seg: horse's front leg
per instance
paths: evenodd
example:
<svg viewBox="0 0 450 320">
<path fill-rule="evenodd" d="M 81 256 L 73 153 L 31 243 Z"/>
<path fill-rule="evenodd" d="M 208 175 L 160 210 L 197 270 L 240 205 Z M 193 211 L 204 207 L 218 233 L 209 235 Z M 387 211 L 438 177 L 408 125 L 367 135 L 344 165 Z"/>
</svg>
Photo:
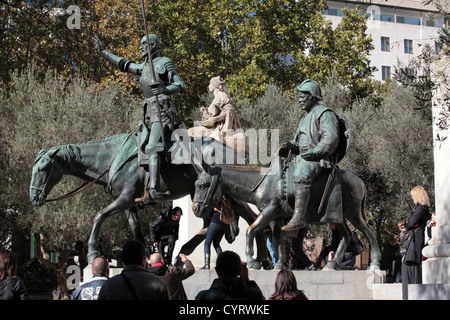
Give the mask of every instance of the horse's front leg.
<svg viewBox="0 0 450 320">
<path fill-rule="evenodd" d="M 98 245 L 99 241 L 99 235 L 101 227 L 104 222 L 109 216 L 122 212 L 130 207 L 129 202 L 125 199 L 118 198 L 96 214 L 88 243 L 88 263 L 91 264 L 94 259 L 99 255 Z"/>
<path fill-rule="evenodd" d="M 130 228 L 134 235 L 136 240 L 145 244 L 145 240 L 142 231 L 141 224 L 139 220 L 137 209 L 136 207 L 133 207 L 125 211 L 125 214 L 128 220 Z"/>
</svg>

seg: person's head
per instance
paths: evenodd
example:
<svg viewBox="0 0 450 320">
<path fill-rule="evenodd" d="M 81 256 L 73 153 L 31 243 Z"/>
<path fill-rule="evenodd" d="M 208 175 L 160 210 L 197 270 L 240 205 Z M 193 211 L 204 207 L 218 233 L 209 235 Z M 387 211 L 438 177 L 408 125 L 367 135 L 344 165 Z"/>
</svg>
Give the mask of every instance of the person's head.
<svg viewBox="0 0 450 320">
<path fill-rule="evenodd" d="M 160 41 L 159 37 L 154 34 L 149 34 L 148 36 L 150 49 L 152 54 L 158 51 L 160 47 Z M 141 40 L 140 48 L 141 52 L 141 57 L 145 57 L 148 55 L 147 38 L 145 35 Z"/>
<path fill-rule="evenodd" d="M 17 262 L 15 254 L 11 251 L 6 249 L 1 249 L 0 252 L 0 281 L 5 279 L 7 277 L 15 277 L 17 273 Z"/>
<path fill-rule="evenodd" d="M 162 255 L 159 253 L 153 253 L 150 257 L 150 264 L 153 265 L 157 263 L 163 263 L 164 265 L 164 260 Z"/>
<path fill-rule="evenodd" d="M 171 219 L 174 221 L 179 221 L 181 217 L 182 213 L 182 209 L 180 207 L 176 207 L 172 209 L 171 214 Z"/>
<path fill-rule="evenodd" d="M 275 282 L 275 294 L 279 296 L 283 296 L 288 297 L 290 294 L 298 292 L 297 283 L 295 276 L 291 270 L 287 268 L 282 268 L 277 275 Z"/>
<path fill-rule="evenodd" d="M 130 241 L 125 244 L 122 250 L 122 255 L 121 253 L 123 263 L 125 266 L 132 265 L 140 265 L 144 267 L 146 266 L 146 255 L 145 248 L 144 244 L 138 241 Z"/>
<path fill-rule="evenodd" d="M 96 274 L 109 275 L 109 263 L 106 258 L 102 257 L 97 257 L 93 260 L 92 265 L 92 274 Z"/>
<path fill-rule="evenodd" d="M 310 79 L 307 79 L 298 86 L 296 88 L 298 92 L 299 102 L 302 109 L 308 112 L 318 101 L 322 100 L 321 88 L 318 82 Z"/>
<path fill-rule="evenodd" d="M 237 277 L 241 272 L 242 268 L 242 264 L 240 256 L 236 253 L 232 251 L 225 251 L 220 253 L 216 261 L 216 272 L 219 277 Z"/>
<path fill-rule="evenodd" d="M 430 201 L 427 193 L 424 188 L 420 186 L 415 186 L 411 191 L 411 196 L 413 201 L 415 205 L 419 205 L 417 204 L 423 205 L 430 206 Z"/>
<path fill-rule="evenodd" d="M 219 89 L 219 90 L 223 91 L 223 87 L 225 86 L 226 82 L 222 77 L 218 76 L 211 79 L 208 88 L 210 92 L 214 92 L 215 89 Z"/>
</svg>

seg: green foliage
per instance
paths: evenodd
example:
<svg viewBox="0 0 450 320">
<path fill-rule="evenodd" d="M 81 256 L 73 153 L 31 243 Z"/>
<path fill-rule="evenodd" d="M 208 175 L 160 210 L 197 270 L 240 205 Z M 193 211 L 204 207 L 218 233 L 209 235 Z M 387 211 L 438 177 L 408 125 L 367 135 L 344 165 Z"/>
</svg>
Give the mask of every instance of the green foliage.
<svg viewBox="0 0 450 320">
<path fill-rule="evenodd" d="M 264 92 L 266 86 L 271 83 L 290 91 L 307 77 L 323 82 L 336 66 L 341 83 L 350 86 L 355 94 L 363 94 L 361 79 L 367 78 L 372 72 L 368 59 L 371 48 L 371 39 L 364 34 L 366 29 L 365 18 L 356 10 L 345 10 L 342 22 L 335 31 L 320 11 L 326 9 L 326 0 L 310 1 L 280 0 L 229 0 L 207 1 L 189 0 L 177 1 L 156 0 L 146 2 L 146 8 L 149 31 L 160 36 L 164 54 L 172 59 L 181 77 L 187 83 L 188 93 L 175 97 L 178 106 L 182 107 L 180 118 L 184 118 L 192 109 L 198 107 L 199 99 L 204 93 L 211 77 L 220 75 L 228 81 L 229 89 L 236 102 L 255 102 Z M 3 18 L 6 37 L 0 39 L 3 50 L 0 62 L 0 77 L 4 80 L 9 79 L 10 71 L 15 69 L 24 70 L 31 60 L 65 74 L 76 72 L 86 78 L 100 81 L 103 85 L 120 84 L 127 94 L 133 93 L 141 96 L 140 86 L 133 81 L 134 77 L 113 69 L 96 53 L 90 39 L 94 34 L 99 35 L 108 51 L 135 61 L 140 61 L 139 43 L 144 31 L 140 1 L 93 0 L 75 2 L 81 8 L 81 30 L 69 30 L 65 24 L 69 14 L 55 15 L 46 13 L 56 8 L 65 9 L 73 2 L 53 1 L 2 2 Z"/>
<path fill-rule="evenodd" d="M 434 186 L 433 149 L 432 128 L 413 107 L 417 101 L 411 89 L 391 83 L 381 105 L 374 107 L 370 99 L 366 99 L 355 102 L 350 110 L 346 111 L 352 122 L 352 140 L 349 151 L 341 166 L 353 172 L 362 178 L 368 189 L 367 211 L 374 222 L 379 237 L 398 233 L 397 222 L 409 216 L 411 203 L 409 192 L 415 185 L 421 185 L 427 190 L 432 198 Z"/>
</svg>

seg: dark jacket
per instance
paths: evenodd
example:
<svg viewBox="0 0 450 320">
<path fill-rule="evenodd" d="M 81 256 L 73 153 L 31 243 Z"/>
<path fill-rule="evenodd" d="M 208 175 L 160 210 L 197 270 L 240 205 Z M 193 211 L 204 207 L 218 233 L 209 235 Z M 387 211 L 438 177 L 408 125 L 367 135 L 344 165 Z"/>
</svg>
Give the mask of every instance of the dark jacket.
<svg viewBox="0 0 450 320">
<path fill-rule="evenodd" d="M 221 278 L 219 277 L 214 280 L 210 288 L 211 289 L 200 291 L 197 295 L 195 300 L 265 300 L 264 296 L 255 281 L 244 282 L 242 278 L 238 277 L 239 278 Z"/>
<path fill-rule="evenodd" d="M 150 228 L 150 235 L 151 243 L 159 242 L 162 236 L 167 235 L 173 235 L 175 240 L 178 240 L 179 226 L 179 221 L 172 220 L 171 215 L 171 210 L 165 210 L 164 212 L 160 213 L 156 219 L 151 223 Z"/>
<path fill-rule="evenodd" d="M 424 246 L 424 235 L 426 223 L 430 218 L 429 206 L 418 204 L 413 212 L 405 224 L 406 231 L 413 230 L 413 236 L 411 241 L 407 249 L 405 257 L 404 262 L 408 264 L 420 264 L 422 261 L 422 254 L 421 252 Z"/>
<path fill-rule="evenodd" d="M 0 300 L 28 300 L 29 296 L 26 288 L 24 283 L 22 279 L 15 277 L 14 278 L 10 277 L 6 277 L 4 280 L 0 281 Z"/>
<path fill-rule="evenodd" d="M 111 278 L 104 283 L 99 293 L 98 300 L 135 300 L 132 292 L 135 292 L 138 300 L 169 300 L 169 295 L 167 287 L 164 281 L 160 278 L 152 274 L 139 265 L 128 265 L 123 269 L 122 273 Z M 127 284 L 126 278 L 129 280 L 131 287 Z M 125 275 L 126 279 L 122 276 Z"/>
<path fill-rule="evenodd" d="M 171 300 L 187 300 L 187 295 L 186 295 L 182 281 L 186 279 L 195 273 L 195 269 L 191 261 L 187 260 L 186 259 L 185 264 L 186 268 L 178 268 L 174 266 L 169 266 L 163 265 L 150 267 L 148 270 L 149 272 L 162 278 L 166 284 L 168 288 Z"/>
</svg>

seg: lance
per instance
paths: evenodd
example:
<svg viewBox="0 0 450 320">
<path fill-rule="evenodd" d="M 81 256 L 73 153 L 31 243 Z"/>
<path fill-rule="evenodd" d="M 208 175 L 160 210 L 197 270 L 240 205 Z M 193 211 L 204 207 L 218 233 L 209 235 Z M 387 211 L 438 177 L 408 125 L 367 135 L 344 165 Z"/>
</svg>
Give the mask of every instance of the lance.
<svg viewBox="0 0 450 320">
<path fill-rule="evenodd" d="M 150 80 L 150 85 L 152 88 L 156 88 L 160 86 L 160 82 L 156 79 L 155 71 L 151 54 L 151 49 L 149 39 L 149 35 L 147 26 L 145 9 L 144 0 L 141 0 L 142 11 L 145 31 L 146 41 L 147 45 L 148 61 L 150 72 L 151 79 Z M 168 157 L 166 144 L 164 134 L 164 129 L 162 121 L 160 106 L 158 96 L 156 93 L 155 98 L 156 107 L 159 120 L 159 123 L 161 127 L 161 137 L 163 145 L 165 152 L 165 157 L 168 164 L 170 159 Z"/>
</svg>

